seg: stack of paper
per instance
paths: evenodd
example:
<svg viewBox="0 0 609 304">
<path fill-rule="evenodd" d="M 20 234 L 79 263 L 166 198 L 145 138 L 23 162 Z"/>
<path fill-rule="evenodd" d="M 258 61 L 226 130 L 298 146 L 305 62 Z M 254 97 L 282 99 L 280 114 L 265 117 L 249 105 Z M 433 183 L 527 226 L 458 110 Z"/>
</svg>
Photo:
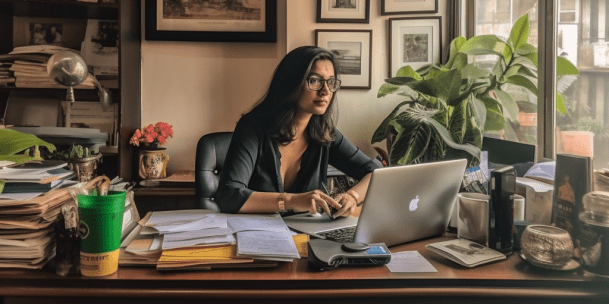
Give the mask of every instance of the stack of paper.
<svg viewBox="0 0 609 304">
<path fill-rule="evenodd" d="M 67 188 L 63 188 L 50 191 L 40 196 L 27 200 L 0 200 L 0 268 L 24 268 L 39 269 L 55 256 L 54 227 L 55 222 L 60 216 L 60 209 L 62 205 L 73 200 Z"/>
<path fill-rule="evenodd" d="M 27 163 L 17 167 L 4 168 L 0 169 L 0 179 L 5 181 L 4 189 L 0 193 L 0 202 L 3 200 L 26 200 L 37 196 L 57 187 L 66 182 L 68 178 L 74 176 L 74 172 L 66 169 L 67 163 L 61 161 L 43 160 L 45 161 Z"/>
<path fill-rule="evenodd" d="M 207 210 L 178 210 L 149 213 L 123 243 L 119 263 L 124 266 L 133 265 L 155 265 L 160 270 L 229 268 L 240 267 L 266 267 L 273 266 L 282 261 L 291 261 L 295 258 L 300 258 L 301 253 L 306 254 L 306 244 L 308 237 L 299 235 L 293 236 L 279 215 L 240 215 L 213 213 Z"/>
<path fill-rule="evenodd" d="M 69 50 L 78 53 L 78 51 L 62 47 L 50 45 L 30 45 L 32 46 L 15 47 L 13 51 L 7 54 L 0 55 L 0 63 L 3 67 L 0 70 L 0 76 L 5 73 L 7 78 L 11 80 L 10 83 L 14 82 L 15 87 L 42 88 L 66 88 L 59 84 L 49 77 L 47 73 L 47 62 L 52 55 L 63 50 Z M 74 88 L 90 89 L 95 88 L 93 77 L 90 74 L 85 81 Z M 6 66 L 9 70 L 5 70 Z M 7 79 L 6 83 L 9 83 Z"/>
</svg>

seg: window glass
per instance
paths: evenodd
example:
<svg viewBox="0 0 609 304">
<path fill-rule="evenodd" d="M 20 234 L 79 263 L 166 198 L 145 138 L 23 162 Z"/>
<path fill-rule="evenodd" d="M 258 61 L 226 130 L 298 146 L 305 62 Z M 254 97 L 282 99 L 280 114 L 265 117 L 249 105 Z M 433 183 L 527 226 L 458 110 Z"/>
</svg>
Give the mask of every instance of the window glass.
<svg viewBox="0 0 609 304">
<path fill-rule="evenodd" d="M 476 14 L 475 25 L 475 35 L 482 35 L 493 34 L 504 40 L 508 39 L 513 24 L 523 15 L 528 14 L 530 23 L 529 39 L 528 42 L 536 47 L 538 46 L 537 0 L 475 0 L 475 7 Z M 520 87 L 506 85 L 505 90 L 509 92 L 517 103 L 519 108 L 519 112 L 517 120 L 506 122 L 506 127 L 502 131 L 485 132 L 485 136 L 494 137 L 514 141 L 533 144 L 537 144 L 537 99 L 535 95 Z M 485 68 L 492 68 L 498 58 L 495 56 L 477 56 L 475 59 L 479 66 Z"/>
<path fill-rule="evenodd" d="M 559 0 L 559 22 L 557 26 L 557 53 L 567 58 L 578 68 L 580 75 L 576 76 L 568 75 L 562 76 L 557 73 L 557 89 L 562 95 L 565 111 L 560 111 L 557 107 L 555 142 L 557 153 L 569 153 L 593 157 L 595 169 L 609 168 L 609 40 L 606 36 L 609 32 L 608 6 L 605 1 L 591 0 Z M 563 12 L 571 12 L 575 14 L 575 18 L 564 18 Z"/>
</svg>

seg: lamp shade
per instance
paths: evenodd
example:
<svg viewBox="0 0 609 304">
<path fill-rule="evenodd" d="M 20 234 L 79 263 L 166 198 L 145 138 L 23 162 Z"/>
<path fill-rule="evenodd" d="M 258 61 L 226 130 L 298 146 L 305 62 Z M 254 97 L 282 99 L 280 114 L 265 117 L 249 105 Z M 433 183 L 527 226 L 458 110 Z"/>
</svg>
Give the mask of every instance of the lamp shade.
<svg viewBox="0 0 609 304">
<path fill-rule="evenodd" d="M 47 73 L 53 80 L 62 85 L 70 87 L 75 86 L 83 82 L 88 77 L 88 70 L 87 65 L 82 57 L 75 53 L 70 51 L 61 51 L 51 56 L 47 63 Z"/>
</svg>

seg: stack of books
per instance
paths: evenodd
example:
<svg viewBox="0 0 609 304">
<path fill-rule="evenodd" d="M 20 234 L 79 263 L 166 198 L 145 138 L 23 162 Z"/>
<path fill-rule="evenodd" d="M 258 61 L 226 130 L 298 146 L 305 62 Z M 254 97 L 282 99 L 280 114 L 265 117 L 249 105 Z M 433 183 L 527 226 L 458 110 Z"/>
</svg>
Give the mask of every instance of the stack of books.
<svg viewBox="0 0 609 304">
<path fill-rule="evenodd" d="M 289 262 L 306 255 L 308 236 L 292 234 L 279 215 L 240 215 L 211 213 L 207 210 L 175 210 L 149 213 L 122 243 L 119 261 L 120 266 L 139 266 L 143 265 L 156 266 L 157 270 L 194 270 L 224 268 L 269 267 L 276 266 L 278 262 Z"/>
<path fill-rule="evenodd" d="M 48 76 L 47 69 L 47 63 L 50 57 L 54 54 L 61 51 L 68 50 L 78 53 L 78 51 L 62 47 L 50 45 L 32 45 L 14 48 L 10 53 L 0 55 L 0 86 L 3 82 L 1 77 L 6 77 L 6 84 L 12 83 L 15 87 L 30 88 L 65 88 L 65 86 L 60 85 Z M 84 82 L 74 87 L 82 89 L 91 89 L 95 88 L 93 77 L 90 74 Z"/>
<path fill-rule="evenodd" d="M 14 84 L 15 80 L 15 79 L 10 70 L 12 63 L 4 62 L 0 62 L 0 87 L 7 86 L 10 84 Z"/>
</svg>

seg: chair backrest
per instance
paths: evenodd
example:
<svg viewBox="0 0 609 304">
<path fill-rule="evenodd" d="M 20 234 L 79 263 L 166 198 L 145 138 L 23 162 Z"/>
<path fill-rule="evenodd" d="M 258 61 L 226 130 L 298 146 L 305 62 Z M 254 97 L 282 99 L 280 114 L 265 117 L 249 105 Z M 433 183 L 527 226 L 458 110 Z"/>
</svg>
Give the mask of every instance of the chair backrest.
<svg viewBox="0 0 609 304">
<path fill-rule="evenodd" d="M 217 212 L 219 211 L 218 207 L 214 200 L 214 197 L 219 185 L 220 174 L 223 168 L 224 162 L 232 137 L 233 132 L 217 132 L 207 134 L 201 137 L 197 145 L 195 164 L 195 187 L 196 201 L 199 208 L 208 209 Z"/>
</svg>

